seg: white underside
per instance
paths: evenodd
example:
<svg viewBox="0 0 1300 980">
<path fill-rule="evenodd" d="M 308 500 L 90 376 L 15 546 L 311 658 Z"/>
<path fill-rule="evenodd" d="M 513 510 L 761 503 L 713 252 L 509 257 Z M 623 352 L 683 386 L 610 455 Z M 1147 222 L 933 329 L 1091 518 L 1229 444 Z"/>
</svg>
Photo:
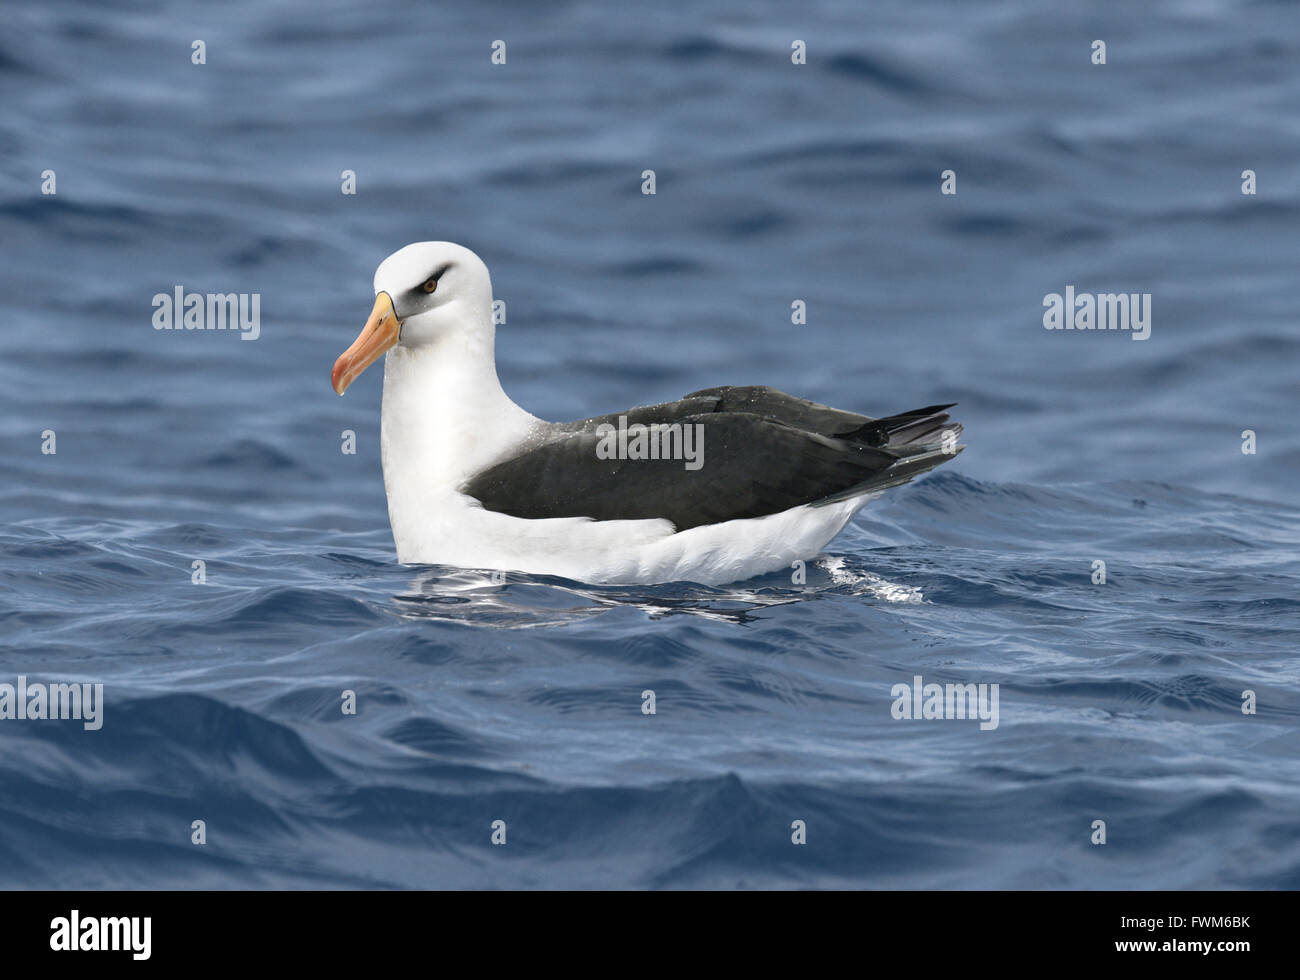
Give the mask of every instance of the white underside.
<svg viewBox="0 0 1300 980">
<path fill-rule="evenodd" d="M 843 528 L 855 513 L 878 493 L 819 507 L 800 506 L 777 514 L 696 527 L 678 533 L 664 520 L 597 521 L 586 518 L 523 519 L 484 510 L 477 500 L 451 492 L 431 502 L 423 520 L 404 527 L 395 519 L 393 528 L 399 561 L 561 576 L 594 584 L 655 584 L 682 580 L 717 586 L 792 567 L 792 562 L 814 558 Z"/>
</svg>

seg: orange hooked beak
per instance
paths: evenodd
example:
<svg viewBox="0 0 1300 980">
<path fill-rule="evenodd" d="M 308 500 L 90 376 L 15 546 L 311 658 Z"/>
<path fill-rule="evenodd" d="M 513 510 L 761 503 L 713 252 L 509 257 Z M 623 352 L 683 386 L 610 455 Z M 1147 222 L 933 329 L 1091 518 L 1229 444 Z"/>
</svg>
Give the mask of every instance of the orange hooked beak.
<svg viewBox="0 0 1300 980">
<path fill-rule="evenodd" d="M 398 343 L 401 323 L 397 318 L 391 298 L 387 292 L 382 291 L 377 294 L 374 306 L 366 323 L 356 340 L 336 361 L 332 369 L 331 381 L 334 391 L 341 396 L 353 381 L 371 364 L 392 347 Z"/>
</svg>

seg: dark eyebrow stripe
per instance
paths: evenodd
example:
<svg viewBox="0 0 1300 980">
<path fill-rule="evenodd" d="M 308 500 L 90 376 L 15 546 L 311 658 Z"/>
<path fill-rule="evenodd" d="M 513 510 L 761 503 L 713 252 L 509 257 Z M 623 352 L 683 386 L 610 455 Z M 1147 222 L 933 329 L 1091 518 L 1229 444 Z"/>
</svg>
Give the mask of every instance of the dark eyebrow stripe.
<svg viewBox="0 0 1300 980">
<path fill-rule="evenodd" d="M 423 282 L 408 288 L 406 294 L 417 299 L 425 295 L 422 288 Z M 425 282 L 429 278 L 438 279 L 450 269 L 454 263 L 446 263 L 424 280 Z"/>
</svg>

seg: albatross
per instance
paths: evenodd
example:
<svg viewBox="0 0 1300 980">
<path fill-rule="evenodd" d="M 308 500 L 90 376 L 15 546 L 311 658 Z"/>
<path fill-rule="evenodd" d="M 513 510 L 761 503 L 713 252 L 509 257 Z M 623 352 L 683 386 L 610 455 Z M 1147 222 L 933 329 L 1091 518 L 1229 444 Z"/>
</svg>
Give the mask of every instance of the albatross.
<svg viewBox="0 0 1300 980">
<path fill-rule="evenodd" d="M 961 428 L 940 404 L 877 419 L 830 407 L 761 386 L 725 386 L 696 391 L 676 401 L 570 422 L 545 422 L 519 407 L 504 393 L 495 367 L 493 297 L 488 268 L 474 252 L 452 242 L 421 242 L 406 246 L 382 261 L 374 276 L 375 305 L 359 336 L 332 366 L 332 387 L 340 395 L 370 365 L 384 355 L 381 425 L 382 469 L 398 562 L 554 575 L 595 584 L 656 584 L 679 580 L 717 586 L 792 567 L 795 561 L 815 558 L 869 500 L 955 457 Z"/>
</svg>

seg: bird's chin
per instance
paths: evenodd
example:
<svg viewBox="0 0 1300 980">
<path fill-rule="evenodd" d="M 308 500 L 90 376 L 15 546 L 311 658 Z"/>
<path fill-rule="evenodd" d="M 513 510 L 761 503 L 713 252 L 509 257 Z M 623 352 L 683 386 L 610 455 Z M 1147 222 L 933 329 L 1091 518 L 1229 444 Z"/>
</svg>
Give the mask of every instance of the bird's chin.
<svg viewBox="0 0 1300 980">
<path fill-rule="evenodd" d="M 383 354 L 399 342 L 402 322 L 397 318 L 391 298 L 387 292 L 381 291 L 377 296 L 371 313 L 363 329 L 351 346 L 336 360 L 331 373 L 332 388 L 341 396 L 352 382 Z"/>
</svg>

